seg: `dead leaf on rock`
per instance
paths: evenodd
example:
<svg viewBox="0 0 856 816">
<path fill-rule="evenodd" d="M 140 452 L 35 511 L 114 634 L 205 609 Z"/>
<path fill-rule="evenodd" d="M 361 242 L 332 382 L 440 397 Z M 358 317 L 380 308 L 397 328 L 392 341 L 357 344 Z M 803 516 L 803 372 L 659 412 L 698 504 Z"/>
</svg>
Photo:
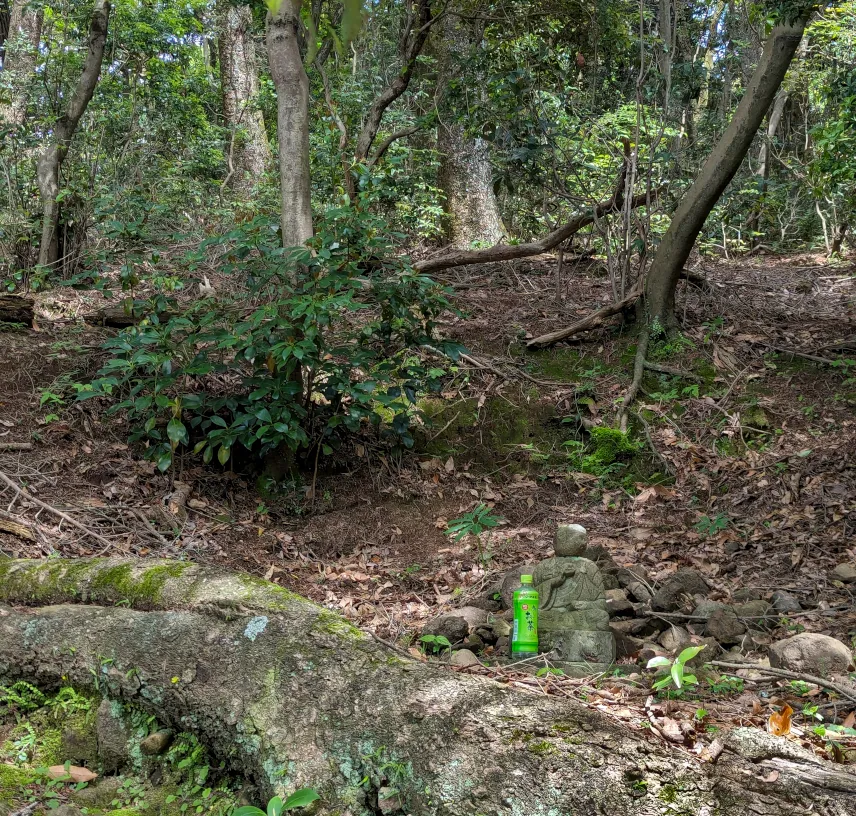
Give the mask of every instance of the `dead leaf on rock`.
<svg viewBox="0 0 856 816">
<path fill-rule="evenodd" d="M 784 736 L 790 733 L 791 729 L 791 719 L 793 712 L 792 708 L 788 704 L 784 704 L 779 712 L 772 712 L 768 720 L 767 727 L 768 732 L 777 736 Z"/>
<path fill-rule="evenodd" d="M 97 774 L 84 767 L 71 765 L 67 768 L 63 765 L 50 766 L 47 770 L 47 775 L 52 779 L 79 783 L 92 781 L 97 778 Z"/>
</svg>

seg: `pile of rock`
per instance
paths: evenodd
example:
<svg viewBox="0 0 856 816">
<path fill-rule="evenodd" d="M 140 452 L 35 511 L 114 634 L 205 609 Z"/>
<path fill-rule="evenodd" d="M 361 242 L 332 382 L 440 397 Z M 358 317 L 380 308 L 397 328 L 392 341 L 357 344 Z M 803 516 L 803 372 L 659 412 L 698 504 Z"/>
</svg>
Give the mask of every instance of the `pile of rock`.
<svg viewBox="0 0 856 816">
<path fill-rule="evenodd" d="M 828 675 L 846 671 L 853 658 L 848 646 L 828 636 L 804 633 L 771 645 L 769 631 L 779 625 L 782 618 L 803 610 L 798 598 L 782 589 L 768 594 L 760 589 L 739 589 L 727 600 L 713 600 L 711 586 L 698 571 L 682 568 L 658 586 L 642 567 L 619 567 L 604 547 L 588 545 L 586 531 L 578 525 L 560 525 L 556 534 L 554 559 L 517 565 L 483 595 L 471 601 L 469 606 L 440 616 L 426 625 L 423 634 L 444 636 L 453 646 L 452 662 L 457 665 L 477 665 L 479 656 L 501 658 L 507 655 L 512 616 L 512 597 L 522 574 L 533 574 L 541 596 L 551 595 L 542 616 L 543 651 L 553 650 L 553 658 L 575 662 L 590 657 L 564 653 L 578 651 L 582 642 L 598 657 L 591 662 L 646 662 L 656 655 L 674 656 L 689 645 L 706 646 L 690 665 L 697 665 L 717 659 L 727 652 L 726 659 L 745 659 L 746 653 L 769 651 L 770 665 L 798 672 Z M 843 568 L 836 580 L 846 580 Z"/>
</svg>

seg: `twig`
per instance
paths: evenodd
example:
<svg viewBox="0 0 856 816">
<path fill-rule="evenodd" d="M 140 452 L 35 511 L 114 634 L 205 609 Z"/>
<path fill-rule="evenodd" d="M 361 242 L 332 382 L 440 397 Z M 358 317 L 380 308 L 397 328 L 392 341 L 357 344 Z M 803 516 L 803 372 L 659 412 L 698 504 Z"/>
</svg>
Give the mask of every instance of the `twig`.
<svg viewBox="0 0 856 816">
<path fill-rule="evenodd" d="M 645 360 L 644 365 L 645 369 L 682 378 L 696 382 L 702 382 L 702 378 L 690 372 L 677 368 Z"/>
<path fill-rule="evenodd" d="M 0 531 L 7 532 L 25 540 L 36 542 L 36 535 L 32 528 L 21 521 L 6 513 L 0 511 Z"/>
<path fill-rule="evenodd" d="M 639 420 L 642 425 L 644 434 L 651 450 L 656 459 L 660 461 L 664 467 L 667 473 L 671 476 L 675 476 L 676 472 L 673 466 L 656 447 L 651 436 L 649 423 L 645 419 L 639 412 L 632 411 L 633 415 Z"/>
<path fill-rule="evenodd" d="M 9 477 L 0 470 L 0 480 L 13 489 L 16 493 L 67 522 L 87 535 L 97 540 L 101 543 L 105 545 L 105 549 L 101 551 L 98 555 L 102 554 L 114 546 L 114 544 L 96 532 L 89 529 L 64 512 L 57 509 L 35 497 L 28 493 Z"/>
<path fill-rule="evenodd" d="M 428 441 L 433 441 L 441 435 L 457 420 L 460 415 L 460 411 L 458 411 L 439 431 L 430 437 Z"/>
<path fill-rule="evenodd" d="M 734 669 L 741 669 L 761 672 L 776 677 L 793 680 L 797 680 L 827 688 L 834 691 L 856 704 L 856 691 L 849 690 L 837 683 L 811 675 L 792 672 L 787 670 L 751 664 L 733 663 L 718 661 L 711 661 L 710 665 L 723 668 Z"/>
<path fill-rule="evenodd" d="M 372 637 L 378 642 L 387 648 L 401 655 L 411 661 L 415 661 L 415 657 L 392 643 L 381 638 L 373 632 L 371 632 Z"/>
<path fill-rule="evenodd" d="M 0 450 L 15 451 L 27 451 L 32 450 L 33 446 L 32 443 L 26 442 L 0 442 Z"/>
</svg>

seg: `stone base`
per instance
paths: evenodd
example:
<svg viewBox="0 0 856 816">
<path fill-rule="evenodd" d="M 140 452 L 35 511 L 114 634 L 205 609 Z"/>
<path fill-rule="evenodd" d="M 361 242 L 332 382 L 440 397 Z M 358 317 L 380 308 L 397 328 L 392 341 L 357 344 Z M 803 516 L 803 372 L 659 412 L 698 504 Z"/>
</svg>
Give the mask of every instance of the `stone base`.
<svg viewBox="0 0 856 816">
<path fill-rule="evenodd" d="M 599 674 L 608 673 L 614 671 L 614 664 L 598 663 L 590 663 L 559 661 L 557 662 L 551 661 L 552 667 L 563 671 L 565 676 L 572 678 L 584 678 Z"/>
<path fill-rule="evenodd" d="M 611 664 L 615 659 L 616 654 L 615 639 L 611 630 L 603 631 L 597 631 L 587 630 L 542 632 L 539 625 L 539 637 L 542 652 L 553 652 L 558 660 L 573 663 L 584 663 Z"/>
</svg>

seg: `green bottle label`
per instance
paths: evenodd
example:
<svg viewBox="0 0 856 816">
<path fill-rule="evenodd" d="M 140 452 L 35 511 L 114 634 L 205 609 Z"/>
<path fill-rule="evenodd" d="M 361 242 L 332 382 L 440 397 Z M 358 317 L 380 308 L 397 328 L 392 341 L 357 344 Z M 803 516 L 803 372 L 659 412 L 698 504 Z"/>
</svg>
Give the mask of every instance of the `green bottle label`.
<svg viewBox="0 0 856 816">
<path fill-rule="evenodd" d="M 530 585 L 521 586 L 513 595 L 513 605 L 514 617 L 511 650 L 512 655 L 536 655 L 538 651 L 538 593 Z"/>
</svg>

